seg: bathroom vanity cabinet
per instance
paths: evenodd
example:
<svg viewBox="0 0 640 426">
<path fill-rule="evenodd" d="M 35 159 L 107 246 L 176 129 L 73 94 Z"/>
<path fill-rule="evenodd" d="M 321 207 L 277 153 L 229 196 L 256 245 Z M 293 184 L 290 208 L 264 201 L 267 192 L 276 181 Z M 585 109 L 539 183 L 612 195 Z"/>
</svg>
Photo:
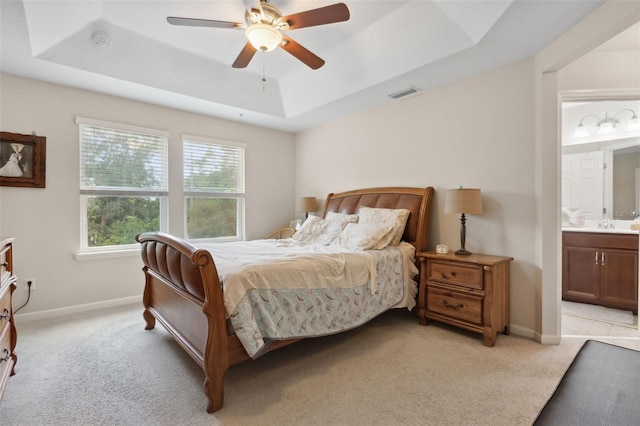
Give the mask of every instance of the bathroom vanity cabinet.
<svg viewBox="0 0 640 426">
<path fill-rule="evenodd" d="M 563 231 L 562 236 L 563 267 L 562 278 L 562 299 L 570 301 L 595 304 L 613 308 L 631 310 L 636 314 L 638 307 L 638 233 L 587 232 Z"/>
</svg>

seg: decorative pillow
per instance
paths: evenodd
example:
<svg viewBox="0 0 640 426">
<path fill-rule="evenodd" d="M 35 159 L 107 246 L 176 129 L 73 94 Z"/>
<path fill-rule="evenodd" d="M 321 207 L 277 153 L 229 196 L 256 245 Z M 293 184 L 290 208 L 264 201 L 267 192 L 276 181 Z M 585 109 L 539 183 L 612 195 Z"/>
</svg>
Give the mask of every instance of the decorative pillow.
<svg viewBox="0 0 640 426">
<path fill-rule="evenodd" d="M 301 226 L 299 230 L 294 234 L 292 238 L 298 241 L 314 244 L 328 245 L 335 239 L 345 226 L 348 223 L 342 219 L 326 220 L 314 215 L 310 215 Z"/>
<path fill-rule="evenodd" d="M 331 220 L 340 219 L 344 220 L 348 223 L 357 223 L 360 217 L 356 214 L 348 214 L 333 212 L 327 212 L 325 219 L 327 220 Z"/>
<path fill-rule="evenodd" d="M 359 212 L 359 223 L 368 224 L 375 223 L 380 224 L 384 224 L 392 226 L 393 230 L 387 237 L 386 239 L 379 242 L 374 248 L 381 249 L 389 245 L 395 246 L 399 244 L 405 229 L 406 223 L 410 213 L 409 209 L 394 209 L 380 208 L 360 207 Z"/>
<path fill-rule="evenodd" d="M 348 249 L 357 250 L 366 250 L 373 249 L 382 240 L 386 239 L 389 234 L 393 231 L 393 226 L 386 224 L 372 224 L 348 223 L 331 244 L 331 246 L 336 246 Z"/>
</svg>

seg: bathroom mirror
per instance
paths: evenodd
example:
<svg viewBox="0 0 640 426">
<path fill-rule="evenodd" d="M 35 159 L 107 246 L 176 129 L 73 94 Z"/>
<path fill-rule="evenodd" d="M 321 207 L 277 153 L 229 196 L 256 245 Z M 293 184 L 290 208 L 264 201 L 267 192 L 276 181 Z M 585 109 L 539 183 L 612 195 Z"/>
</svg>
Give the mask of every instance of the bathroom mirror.
<svg viewBox="0 0 640 426">
<path fill-rule="evenodd" d="M 640 125 L 637 118 L 640 113 L 640 100 L 624 101 L 564 102 L 562 112 L 562 208 L 578 209 L 583 212 L 586 220 L 614 219 L 619 220 L 633 220 L 639 209 L 640 203 Z"/>
</svg>

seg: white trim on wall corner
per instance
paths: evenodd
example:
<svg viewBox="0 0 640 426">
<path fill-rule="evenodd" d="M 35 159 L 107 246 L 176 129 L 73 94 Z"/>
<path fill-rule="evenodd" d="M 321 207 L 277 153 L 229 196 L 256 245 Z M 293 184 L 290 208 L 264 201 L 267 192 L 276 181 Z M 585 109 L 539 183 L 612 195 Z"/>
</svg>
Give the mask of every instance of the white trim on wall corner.
<svg viewBox="0 0 640 426">
<path fill-rule="evenodd" d="M 42 319 L 47 319 L 60 316 L 76 314 L 113 307 L 134 304 L 139 304 L 142 312 L 142 295 L 141 295 L 103 301 L 78 305 L 30 313 L 16 314 L 15 317 L 17 323 L 21 323 L 34 321 Z"/>
<path fill-rule="evenodd" d="M 516 325 L 511 324 L 509 327 L 509 331 L 511 335 L 515 335 L 526 338 L 534 340 L 538 342 L 540 342 L 541 341 L 537 338 L 537 334 L 534 330 Z"/>
</svg>

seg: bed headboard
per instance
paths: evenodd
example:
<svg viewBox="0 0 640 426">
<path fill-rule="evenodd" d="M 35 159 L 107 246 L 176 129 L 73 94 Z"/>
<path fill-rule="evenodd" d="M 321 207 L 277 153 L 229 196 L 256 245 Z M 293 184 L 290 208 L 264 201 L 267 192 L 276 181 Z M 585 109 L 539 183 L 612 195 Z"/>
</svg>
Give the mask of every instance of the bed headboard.
<svg viewBox="0 0 640 426">
<path fill-rule="evenodd" d="M 408 187 L 383 187 L 381 188 L 370 188 L 339 193 L 332 193 L 327 196 L 323 213 L 324 218 L 328 212 L 333 212 L 349 214 L 356 214 L 361 206 L 394 209 L 404 208 L 410 211 L 402 240 L 413 244 L 416 248 L 416 252 L 427 250 L 430 210 L 431 202 L 434 191 L 433 187 L 420 188 Z"/>
</svg>

